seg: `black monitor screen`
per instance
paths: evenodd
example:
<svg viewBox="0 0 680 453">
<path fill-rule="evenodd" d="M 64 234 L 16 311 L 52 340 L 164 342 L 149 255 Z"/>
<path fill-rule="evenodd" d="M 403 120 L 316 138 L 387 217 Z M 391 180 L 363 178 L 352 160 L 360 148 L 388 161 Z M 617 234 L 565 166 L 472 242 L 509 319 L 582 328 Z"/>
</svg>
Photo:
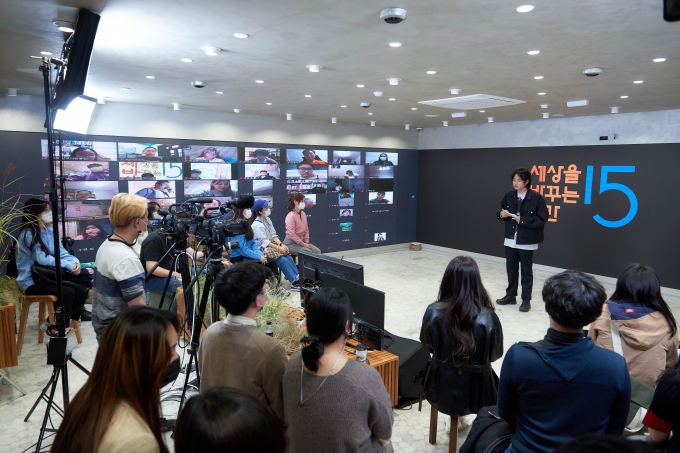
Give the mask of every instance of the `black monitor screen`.
<svg viewBox="0 0 680 453">
<path fill-rule="evenodd" d="M 331 275 L 322 275 L 323 288 L 338 288 L 347 294 L 351 302 L 355 318 L 369 324 L 375 328 L 384 330 L 385 298 L 385 293 L 366 286 Z"/>
<path fill-rule="evenodd" d="M 303 249 L 298 253 L 298 265 L 300 277 L 323 281 L 322 273 L 352 281 L 363 285 L 363 266 L 358 264 L 327 256 L 310 252 Z"/>
</svg>

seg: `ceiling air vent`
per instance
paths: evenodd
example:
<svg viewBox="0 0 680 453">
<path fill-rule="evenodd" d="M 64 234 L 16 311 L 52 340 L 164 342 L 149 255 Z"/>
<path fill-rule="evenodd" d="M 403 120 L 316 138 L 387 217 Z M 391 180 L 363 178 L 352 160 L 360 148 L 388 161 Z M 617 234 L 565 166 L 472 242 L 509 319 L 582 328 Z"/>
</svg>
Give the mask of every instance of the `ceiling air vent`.
<svg viewBox="0 0 680 453">
<path fill-rule="evenodd" d="M 474 110 L 513 105 L 525 103 L 525 101 L 484 94 L 477 94 L 475 95 L 462 96 L 428 101 L 421 101 L 418 103 L 432 106 L 446 108 L 461 110 Z"/>
</svg>

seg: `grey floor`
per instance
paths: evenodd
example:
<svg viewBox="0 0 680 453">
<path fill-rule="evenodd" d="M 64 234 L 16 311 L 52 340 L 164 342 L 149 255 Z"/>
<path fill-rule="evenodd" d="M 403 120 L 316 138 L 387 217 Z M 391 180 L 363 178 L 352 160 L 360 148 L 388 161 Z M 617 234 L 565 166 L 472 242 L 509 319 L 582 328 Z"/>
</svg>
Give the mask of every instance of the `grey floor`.
<svg viewBox="0 0 680 453">
<path fill-rule="evenodd" d="M 422 316 L 428 304 L 435 300 L 444 268 L 458 252 L 439 248 L 430 248 L 417 252 L 385 248 L 360 251 L 355 254 L 345 254 L 345 259 L 362 264 L 365 270 L 365 285 L 386 292 L 386 329 L 399 336 L 418 339 Z M 13 380 L 27 391 L 28 395 L 23 397 L 4 381 L 0 387 L 0 452 L 22 452 L 31 446 L 37 439 L 45 407 L 43 402 L 26 424 L 23 419 L 50 377 L 51 367 L 45 365 L 45 347 L 37 343 L 37 309 L 32 313 L 22 354 L 18 366 L 5 370 Z M 439 417 L 437 445 L 428 445 L 428 436 L 430 407 L 425 402 L 421 413 L 414 407 L 410 410 L 394 410 L 395 421 L 392 440 L 396 452 L 412 453 L 421 452 L 448 451 L 448 437 L 444 429 L 444 416 Z M 528 313 L 519 313 L 518 306 L 498 307 L 497 312 L 503 325 L 505 349 L 518 341 L 535 341 L 543 336 L 548 326 L 548 317 L 544 310 L 540 295 L 543 282 L 551 273 L 539 268 L 535 270 L 532 310 Z M 485 286 L 494 300 L 503 296 L 507 280 L 503 262 L 493 257 L 477 257 Z M 87 368 L 91 368 L 97 348 L 91 323 L 83 323 L 83 344 L 77 345 L 74 338 L 69 340 L 74 358 Z M 73 366 L 69 366 L 70 392 L 73 396 L 85 381 L 86 376 Z M 680 316 L 680 302 L 678 298 L 666 297 L 676 317 Z M 166 416 L 172 417 L 177 405 L 170 402 L 163 407 Z M 460 434 L 458 446 L 464 441 L 466 430 Z M 493 365 L 499 373 L 502 358 Z M 610 295 L 613 289 L 610 283 L 604 285 Z M 55 400 L 61 402 L 61 388 Z M 56 416 L 53 421 L 58 425 L 59 420 Z M 44 444 L 48 445 L 52 442 L 48 438 Z"/>
</svg>

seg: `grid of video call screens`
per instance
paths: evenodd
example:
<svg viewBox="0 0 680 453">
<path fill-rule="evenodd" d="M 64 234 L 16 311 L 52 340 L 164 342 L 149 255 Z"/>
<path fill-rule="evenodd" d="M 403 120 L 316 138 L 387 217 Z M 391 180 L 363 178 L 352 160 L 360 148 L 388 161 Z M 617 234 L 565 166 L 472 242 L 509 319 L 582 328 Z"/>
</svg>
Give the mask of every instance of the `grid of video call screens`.
<svg viewBox="0 0 680 453">
<path fill-rule="evenodd" d="M 65 140 L 55 146 L 55 157 L 63 156 L 62 162 L 55 164 L 56 173 L 64 177 L 63 197 L 65 202 L 66 234 L 76 240 L 75 253 L 92 252 L 114 230 L 108 219 L 110 200 L 121 191 L 139 195 L 167 210 L 171 205 L 195 197 L 213 197 L 213 207 L 239 196 L 249 194 L 269 201 L 274 208 L 272 216 L 279 234 L 285 236 L 283 222 L 288 206 L 287 197 L 297 192 L 305 195 L 305 207 L 313 243 L 319 244 L 323 251 L 356 248 L 381 242 L 392 243 L 396 238 L 395 183 L 399 155 L 395 152 L 298 148 L 236 147 L 227 146 Z M 42 139 L 42 158 L 47 159 L 47 141 Z"/>
</svg>

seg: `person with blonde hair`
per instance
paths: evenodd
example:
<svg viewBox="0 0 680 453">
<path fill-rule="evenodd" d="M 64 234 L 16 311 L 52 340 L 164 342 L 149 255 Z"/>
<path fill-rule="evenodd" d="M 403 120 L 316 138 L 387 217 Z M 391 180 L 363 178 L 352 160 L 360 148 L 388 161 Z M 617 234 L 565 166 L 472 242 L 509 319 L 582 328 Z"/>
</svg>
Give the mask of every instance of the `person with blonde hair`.
<svg viewBox="0 0 680 453">
<path fill-rule="evenodd" d="M 148 207 L 147 200 L 140 196 L 124 193 L 119 193 L 112 199 L 109 211 L 109 218 L 114 227 L 114 232 L 98 249 L 95 262 L 96 269 L 93 288 L 92 315 L 92 323 L 98 343 L 101 339 L 105 328 L 115 316 L 128 306 L 145 305 L 144 294 L 145 273 L 138 255 L 133 249 L 139 235 L 146 230 L 147 225 Z"/>
</svg>

